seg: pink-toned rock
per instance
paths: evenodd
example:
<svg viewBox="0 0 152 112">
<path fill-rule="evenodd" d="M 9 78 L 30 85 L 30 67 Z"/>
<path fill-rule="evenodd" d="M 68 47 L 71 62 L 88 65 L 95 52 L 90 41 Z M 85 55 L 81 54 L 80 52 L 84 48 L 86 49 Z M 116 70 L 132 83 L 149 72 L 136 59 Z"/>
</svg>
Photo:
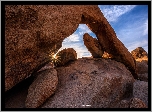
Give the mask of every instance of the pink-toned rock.
<svg viewBox="0 0 152 112">
<path fill-rule="evenodd" d="M 95 38 L 94 38 L 87 33 L 86 32 L 83 36 L 84 45 L 85 45 L 90 52 L 92 54 L 93 58 L 101 58 L 103 54 L 103 52 L 104 52 L 97 39 Z"/>
<path fill-rule="evenodd" d="M 52 68 L 53 69 L 49 69 L 41 71 L 38 73 L 38 77 L 36 79 L 30 86 L 28 90 L 28 93 L 25 104 L 26 108 L 36 108 L 43 104 L 46 99 L 52 95 L 52 93 L 53 95 L 55 91 L 58 83 L 58 79 L 56 70 Z"/>
</svg>

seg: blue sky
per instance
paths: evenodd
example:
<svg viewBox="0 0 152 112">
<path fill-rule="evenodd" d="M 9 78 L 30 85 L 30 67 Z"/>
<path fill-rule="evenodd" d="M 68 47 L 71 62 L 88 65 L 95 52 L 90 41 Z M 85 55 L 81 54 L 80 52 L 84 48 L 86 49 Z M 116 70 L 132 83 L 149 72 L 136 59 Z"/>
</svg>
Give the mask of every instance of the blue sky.
<svg viewBox="0 0 152 112">
<path fill-rule="evenodd" d="M 114 30 L 118 38 L 125 46 L 130 52 L 136 48 L 139 47 L 143 47 L 148 53 L 148 6 L 146 5 L 98 5 L 98 6 L 103 13 L 106 18 L 107 19 Z M 62 43 L 62 48 L 59 49 L 59 51 L 65 48 L 73 48 L 76 50 L 78 59 L 79 58 L 84 57 L 90 57 L 91 55 L 90 53 L 85 46 L 83 40 L 83 34 L 85 33 L 89 33 L 92 37 L 96 38 L 95 34 L 84 24 L 80 24 L 76 31 L 71 35 L 65 39 L 64 40 Z"/>
</svg>

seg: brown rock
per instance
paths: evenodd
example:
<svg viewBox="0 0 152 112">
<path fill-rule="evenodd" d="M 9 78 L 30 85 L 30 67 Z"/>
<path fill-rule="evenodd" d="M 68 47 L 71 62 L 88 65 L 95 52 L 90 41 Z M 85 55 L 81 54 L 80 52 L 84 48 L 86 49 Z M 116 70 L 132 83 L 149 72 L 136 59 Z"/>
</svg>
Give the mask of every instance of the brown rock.
<svg viewBox="0 0 152 112">
<path fill-rule="evenodd" d="M 58 83 L 58 79 L 56 70 L 54 69 L 47 69 L 49 70 L 40 71 L 37 78 L 36 79 L 30 86 L 28 90 L 28 93 L 25 104 L 26 108 L 36 108 L 43 104 L 44 101 L 53 94 L 54 94 L 55 91 Z"/>
<path fill-rule="evenodd" d="M 132 98 L 130 102 L 130 108 L 147 108 L 146 104 L 141 100 L 137 98 Z"/>
<path fill-rule="evenodd" d="M 101 58 L 103 54 L 103 52 L 104 52 L 99 43 L 97 39 L 95 38 L 94 38 L 87 33 L 85 33 L 83 37 L 84 43 L 84 44 L 90 52 L 92 54 L 93 58 Z"/>
<path fill-rule="evenodd" d="M 141 47 L 139 47 L 137 48 L 132 51 L 131 52 L 132 56 L 136 59 L 141 58 L 147 58 L 148 60 L 148 55 L 146 51 Z"/>
<path fill-rule="evenodd" d="M 54 50 L 56 44 L 55 53 L 61 46 L 61 44 L 64 39 L 72 34 L 77 28 L 80 23 L 88 25 L 91 30 L 95 33 L 98 39 L 100 44 L 107 53 L 111 54 L 115 57 L 117 61 L 124 63 L 126 67 L 128 67 L 131 72 L 135 78 L 137 78 L 135 72 L 135 63 L 131 55 L 125 46 L 121 42 L 117 37 L 113 29 L 105 18 L 100 10 L 97 5 L 56 5 L 6 5 L 5 8 L 5 91 L 9 90 L 15 85 L 28 77 L 42 65 L 45 61 L 49 59 L 49 52 Z"/>
<path fill-rule="evenodd" d="M 122 99 L 131 97 L 133 93 L 133 85 L 134 79 L 131 74 L 122 63 L 114 61 L 114 60 L 98 58 L 82 58 L 77 60 L 65 67 L 58 67 L 56 68 L 58 75 L 59 80 L 58 87 L 54 95 L 47 100 L 41 107 L 42 108 L 109 108 L 116 103 Z"/>
<path fill-rule="evenodd" d="M 77 60 L 77 55 L 76 51 L 72 48 L 68 48 L 67 50 L 66 48 L 58 52 L 56 56 L 53 61 L 54 61 L 55 66 L 59 66 L 57 67 L 62 66 L 66 64 L 71 61 Z"/>
<path fill-rule="evenodd" d="M 82 18 L 81 23 L 85 23 L 89 27 L 91 31 L 95 33 L 101 46 L 102 46 L 103 50 L 112 55 L 115 60 L 116 60 L 123 63 L 131 72 L 134 77 L 135 78 L 137 79 L 138 77 L 135 69 L 136 69 L 135 61 L 132 56 L 131 54 L 121 41 L 117 38 L 116 34 L 113 29 L 109 23 L 103 15 L 99 8 L 95 7 L 90 8 L 89 10 L 94 9 L 92 13 L 92 10 L 89 14 L 87 11 L 88 11 L 87 8 L 85 9 L 84 10 Z"/>
</svg>

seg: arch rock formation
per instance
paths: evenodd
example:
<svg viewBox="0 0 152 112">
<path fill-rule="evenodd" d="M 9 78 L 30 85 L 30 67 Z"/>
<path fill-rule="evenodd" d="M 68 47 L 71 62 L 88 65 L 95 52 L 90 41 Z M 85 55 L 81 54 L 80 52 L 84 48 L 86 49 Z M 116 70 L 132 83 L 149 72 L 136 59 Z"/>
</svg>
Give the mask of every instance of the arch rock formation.
<svg viewBox="0 0 152 112">
<path fill-rule="evenodd" d="M 98 6 L 92 5 L 33 5 L 6 5 L 5 8 L 5 91 L 9 90 L 16 84 L 30 76 L 34 72 L 39 69 L 47 63 L 49 58 L 48 54 L 51 50 L 51 52 L 56 52 L 61 46 L 62 41 L 76 30 L 79 24 L 85 24 L 89 27 L 91 31 L 95 33 L 98 39 L 99 43 L 102 47 L 104 51 L 114 56 L 116 61 L 122 62 L 131 72 L 135 79 L 137 77 L 135 68 L 135 62 L 131 54 L 120 40 L 118 39 L 114 30 L 110 25 L 100 10 Z"/>
</svg>

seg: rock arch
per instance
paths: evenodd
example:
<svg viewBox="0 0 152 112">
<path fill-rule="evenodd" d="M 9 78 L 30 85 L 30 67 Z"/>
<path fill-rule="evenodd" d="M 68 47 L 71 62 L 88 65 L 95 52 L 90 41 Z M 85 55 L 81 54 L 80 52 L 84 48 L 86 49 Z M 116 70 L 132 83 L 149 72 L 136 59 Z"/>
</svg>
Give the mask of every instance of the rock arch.
<svg viewBox="0 0 152 112">
<path fill-rule="evenodd" d="M 6 5 L 5 8 L 5 92 L 11 88 L 18 83 L 31 75 L 35 70 L 37 68 L 49 58 L 47 54 L 49 51 L 53 49 L 56 44 L 60 45 L 64 38 L 68 37 L 70 35 L 77 29 L 78 25 L 82 23 L 87 25 L 91 31 L 95 33 L 101 46 L 102 46 L 103 50 L 113 55 L 117 61 L 122 62 L 131 72 L 136 79 L 137 75 L 135 69 L 135 63 L 133 57 L 127 49 L 123 44 L 117 37 L 113 29 L 103 15 L 98 6 L 92 5 L 51 5 L 10 5 Z M 54 49 L 54 52 L 59 49 L 60 48 Z"/>
</svg>

